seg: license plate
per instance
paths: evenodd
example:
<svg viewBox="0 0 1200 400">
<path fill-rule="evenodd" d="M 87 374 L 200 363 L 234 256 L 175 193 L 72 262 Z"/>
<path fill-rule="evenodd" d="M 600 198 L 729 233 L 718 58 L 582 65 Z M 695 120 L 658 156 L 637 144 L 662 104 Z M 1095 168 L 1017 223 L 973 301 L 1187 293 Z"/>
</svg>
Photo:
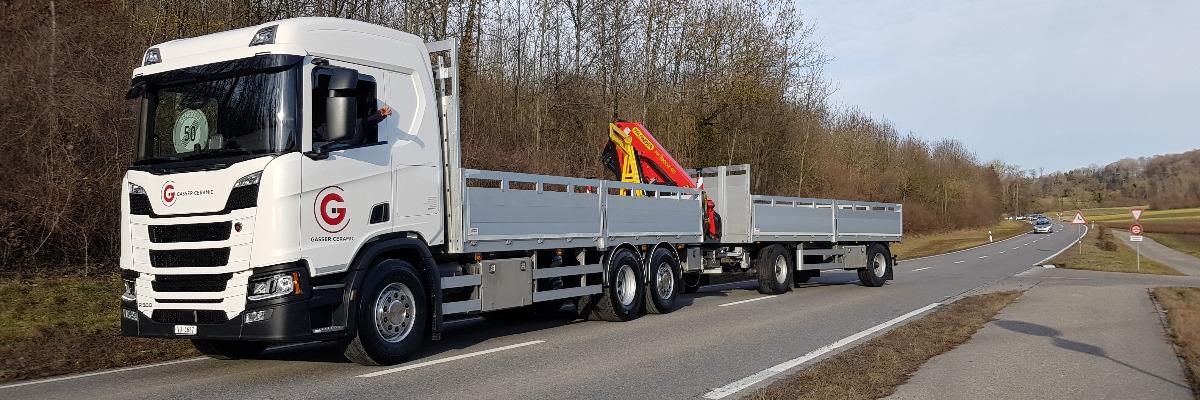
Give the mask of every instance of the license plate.
<svg viewBox="0 0 1200 400">
<path fill-rule="evenodd" d="M 197 332 L 197 327 L 194 325 L 174 325 L 174 333 L 177 335 L 195 335 Z"/>
</svg>

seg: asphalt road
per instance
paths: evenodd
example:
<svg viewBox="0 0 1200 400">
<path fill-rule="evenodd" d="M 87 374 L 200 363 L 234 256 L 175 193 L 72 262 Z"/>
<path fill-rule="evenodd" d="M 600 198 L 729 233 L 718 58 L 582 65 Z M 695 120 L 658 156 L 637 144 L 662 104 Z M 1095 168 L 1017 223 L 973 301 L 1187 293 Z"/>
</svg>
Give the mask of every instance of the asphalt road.
<svg viewBox="0 0 1200 400">
<path fill-rule="evenodd" d="M 344 361 L 334 347 L 324 344 L 295 345 L 266 351 L 261 359 L 229 361 L 190 359 L 167 364 L 0 385 L 0 399 L 35 398 L 369 398 L 380 397 L 425 398 L 693 398 L 723 394 L 733 399 L 786 374 L 766 370 L 790 360 L 800 368 L 799 358 L 836 343 L 843 344 L 878 325 L 1022 271 L 1064 249 L 1083 233 L 1070 226 L 1048 235 L 1027 234 L 969 250 L 901 262 L 894 281 L 879 289 L 860 286 L 853 272 L 829 273 L 787 294 L 770 297 L 758 294 L 750 281 L 707 287 L 694 295 L 683 295 L 684 307 L 668 315 L 652 315 L 624 323 L 559 320 L 506 322 L 472 319 L 450 323 L 442 341 L 431 343 L 421 356 L 406 364 L 389 367 L 364 367 Z M 759 383 L 742 388 L 728 386 L 751 376 Z"/>
</svg>

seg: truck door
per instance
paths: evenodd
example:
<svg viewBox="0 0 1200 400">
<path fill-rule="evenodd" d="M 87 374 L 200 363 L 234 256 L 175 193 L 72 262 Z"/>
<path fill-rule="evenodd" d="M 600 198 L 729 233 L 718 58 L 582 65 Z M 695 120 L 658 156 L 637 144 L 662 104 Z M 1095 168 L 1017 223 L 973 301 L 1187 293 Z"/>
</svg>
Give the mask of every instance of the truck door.
<svg viewBox="0 0 1200 400">
<path fill-rule="evenodd" d="M 329 145 L 326 158 L 304 157 L 301 162 L 302 174 L 301 217 L 301 254 L 320 273 L 344 270 L 356 251 L 365 240 L 391 230 L 389 206 L 392 197 L 390 151 L 388 130 L 396 126 L 394 115 L 383 117 L 376 115 L 387 103 L 387 99 L 379 97 L 385 71 L 369 67 L 330 60 L 329 64 L 312 68 L 306 87 L 311 88 L 311 100 L 305 104 L 312 133 L 308 149 L 317 149 L 325 144 L 314 133 L 324 129 L 325 99 L 331 94 L 327 87 L 331 70 L 339 68 L 352 69 L 358 72 L 359 79 L 354 94 L 357 103 L 358 129 L 348 142 Z"/>
</svg>

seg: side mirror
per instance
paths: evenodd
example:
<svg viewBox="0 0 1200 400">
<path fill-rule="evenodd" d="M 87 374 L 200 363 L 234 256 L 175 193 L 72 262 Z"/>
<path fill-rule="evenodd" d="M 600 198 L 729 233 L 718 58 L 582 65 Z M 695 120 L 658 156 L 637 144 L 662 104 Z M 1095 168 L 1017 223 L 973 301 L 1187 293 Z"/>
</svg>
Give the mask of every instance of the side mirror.
<svg viewBox="0 0 1200 400">
<path fill-rule="evenodd" d="M 357 127 L 357 103 L 355 97 L 330 97 L 325 100 L 326 114 L 326 131 L 322 139 L 326 142 L 336 142 L 343 141 L 353 136 Z"/>
</svg>

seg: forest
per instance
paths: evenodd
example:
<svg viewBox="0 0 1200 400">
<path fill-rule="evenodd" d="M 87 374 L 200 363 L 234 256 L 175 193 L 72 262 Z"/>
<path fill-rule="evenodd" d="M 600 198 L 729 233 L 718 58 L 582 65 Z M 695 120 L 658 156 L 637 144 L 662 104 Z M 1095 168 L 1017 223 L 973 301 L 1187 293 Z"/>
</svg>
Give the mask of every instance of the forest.
<svg viewBox="0 0 1200 400">
<path fill-rule="evenodd" d="M 1188 152 L 1120 160 L 1101 167 L 1093 166 L 1039 176 L 1029 182 L 1035 207 L 1047 210 L 1062 210 L 1098 207 L 1133 206 L 1146 206 L 1159 210 L 1194 207 L 1200 206 L 1200 150 L 1193 150 Z"/>
<path fill-rule="evenodd" d="M 0 3 L 0 50 L 5 56 L 0 76 L 0 146 L 9 151 L 0 161 L 4 181 L 0 188 L 0 273 L 25 273 L 56 269 L 113 270 L 117 255 L 120 181 L 133 156 L 136 109 L 124 99 L 132 70 L 152 44 L 293 17 L 324 16 L 355 19 L 398 29 L 432 40 L 457 37 L 462 45 L 464 163 L 467 167 L 610 179 L 598 160 L 609 122 L 615 119 L 642 121 L 685 167 L 752 163 L 754 191 L 765 194 L 903 202 L 905 234 L 990 225 L 1012 204 L 1003 164 L 982 162 L 956 140 L 926 141 L 853 105 L 835 104 L 829 100 L 837 85 L 822 73 L 834 57 L 824 52 L 812 20 L 792 4 L 758 0 L 428 0 L 109 0 L 71 1 L 17 0 Z M 1165 186 L 1144 193 L 1163 193 L 1162 202 L 1194 201 L 1194 197 L 1170 197 Z M 1034 179 L 1026 184 L 1047 193 L 1059 188 Z M 1160 168 L 1147 161 L 1142 172 Z"/>
</svg>

